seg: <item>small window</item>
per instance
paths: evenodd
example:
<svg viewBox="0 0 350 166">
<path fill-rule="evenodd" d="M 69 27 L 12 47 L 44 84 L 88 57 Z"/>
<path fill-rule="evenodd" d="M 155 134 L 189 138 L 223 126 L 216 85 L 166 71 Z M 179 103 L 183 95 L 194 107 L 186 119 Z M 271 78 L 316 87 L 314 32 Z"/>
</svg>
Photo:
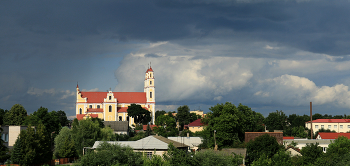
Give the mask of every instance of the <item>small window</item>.
<svg viewBox="0 0 350 166">
<path fill-rule="evenodd" d="M 97 105 L 97 108 L 100 108 L 100 105 Z"/>
<path fill-rule="evenodd" d="M 92 105 L 89 105 L 89 108 L 92 108 Z"/>
<path fill-rule="evenodd" d="M 150 98 L 152 98 L 152 92 L 150 92 Z"/>
<path fill-rule="evenodd" d="M 328 129 L 331 129 L 331 125 L 328 125 Z"/>
<path fill-rule="evenodd" d="M 127 118 L 127 121 L 129 121 L 129 115 Z"/>
<path fill-rule="evenodd" d="M 337 129 L 337 125 L 334 125 L 334 129 Z"/>
<path fill-rule="evenodd" d="M 322 147 L 324 153 L 326 153 L 326 149 L 328 149 L 326 147 Z"/>
<path fill-rule="evenodd" d="M 150 81 L 150 85 L 152 85 L 152 81 Z"/>
<path fill-rule="evenodd" d="M 79 109 L 79 114 L 82 114 L 82 108 Z"/>
<path fill-rule="evenodd" d="M 119 116 L 119 121 L 122 121 L 122 116 Z"/>
<path fill-rule="evenodd" d="M 340 125 L 340 129 L 343 129 L 343 125 Z"/>
<path fill-rule="evenodd" d="M 111 100 L 111 96 L 109 96 L 109 100 Z"/>
<path fill-rule="evenodd" d="M 318 125 L 315 125 L 315 129 L 318 129 Z"/>
<path fill-rule="evenodd" d="M 324 128 L 324 125 L 321 125 L 321 128 Z"/>
<path fill-rule="evenodd" d="M 147 158 L 152 159 L 152 152 L 146 152 Z"/>
<path fill-rule="evenodd" d="M 150 78 L 152 78 L 152 74 L 150 72 Z"/>
<path fill-rule="evenodd" d="M 112 106 L 110 104 L 109 108 L 109 112 L 112 112 Z"/>
<path fill-rule="evenodd" d="M 348 125 L 348 128 L 350 128 L 350 125 Z"/>
</svg>

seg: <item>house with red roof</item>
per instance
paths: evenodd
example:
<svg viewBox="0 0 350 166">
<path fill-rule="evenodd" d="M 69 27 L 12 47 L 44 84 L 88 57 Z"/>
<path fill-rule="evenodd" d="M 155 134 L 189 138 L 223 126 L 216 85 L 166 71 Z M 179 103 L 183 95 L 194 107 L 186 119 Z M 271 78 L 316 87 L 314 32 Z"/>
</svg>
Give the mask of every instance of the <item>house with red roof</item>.
<svg viewBox="0 0 350 166">
<path fill-rule="evenodd" d="M 313 132 L 315 133 L 316 132 L 322 128 L 324 129 L 328 129 L 332 131 L 334 130 L 335 131 L 338 133 L 345 133 L 349 131 L 350 131 L 350 119 L 316 119 L 318 120 L 313 120 L 312 123 Z M 309 121 L 305 123 L 305 127 L 309 128 L 310 130 L 311 126 L 311 122 Z"/>
<path fill-rule="evenodd" d="M 202 131 L 204 126 L 204 125 L 205 124 L 201 123 L 201 119 L 198 119 L 192 122 L 187 125 L 185 125 L 185 127 L 189 127 L 188 128 L 191 132 Z"/>
<path fill-rule="evenodd" d="M 350 139 L 350 133 L 340 133 L 324 132 L 319 132 L 316 138 L 317 139 L 336 139 L 341 136 L 348 137 L 346 138 Z"/>
<path fill-rule="evenodd" d="M 129 121 L 129 125 L 132 125 L 134 122 L 133 118 L 128 116 L 127 113 L 128 106 L 132 104 L 137 104 L 151 112 L 152 120 L 151 122 L 154 124 L 155 116 L 155 101 L 154 70 L 150 66 L 145 73 L 144 88 L 144 92 L 115 92 L 111 91 L 105 92 L 93 92 L 81 91 L 77 84 L 76 101 L 76 118 L 79 120 L 84 119 L 90 117 L 96 117 L 102 119 L 105 121 Z"/>
</svg>

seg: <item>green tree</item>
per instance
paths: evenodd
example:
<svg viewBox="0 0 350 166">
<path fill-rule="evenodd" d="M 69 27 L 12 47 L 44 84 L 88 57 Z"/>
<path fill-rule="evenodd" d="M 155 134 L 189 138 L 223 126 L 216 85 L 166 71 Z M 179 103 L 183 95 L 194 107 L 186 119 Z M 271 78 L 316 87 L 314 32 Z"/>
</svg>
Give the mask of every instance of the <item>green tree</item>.
<svg viewBox="0 0 350 166">
<path fill-rule="evenodd" d="M 275 137 L 268 135 L 269 134 L 264 134 L 264 135 L 257 137 L 253 140 L 249 141 L 246 146 L 247 150 L 247 159 L 248 163 L 252 163 L 253 161 L 258 160 L 261 156 L 265 156 L 268 158 L 273 158 L 271 157 L 275 154 L 280 150 L 283 149 L 283 146 L 278 144 Z"/>
<path fill-rule="evenodd" d="M 272 156 L 272 158 L 268 158 L 268 156 L 264 155 L 262 155 L 259 159 L 254 161 L 252 164 L 252 166 L 291 166 L 293 165 L 292 160 L 289 153 L 282 149 L 277 152 L 277 153 Z"/>
<path fill-rule="evenodd" d="M 56 112 L 58 113 L 57 114 L 59 118 L 59 121 L 62 127 L 65 126 L 67 126 L 69 122 L 69 120 L 68 120 L 65 112 L 61 110 L 60 110 Z"/>
<path fill-rule="evenodd" d="M 5 113 L 3 121 L 4 125 L 18 125 L 16 126 L 22 125 L 27 115 L 27 112 L 22 105 L 18 104 L 14 104 L 16 105 L 13 105 L 9 112 Z"/>
<path fill-rule="evenodd" d="M 142 154 L 133 152 L 134 151 L 130 147 L 126 147 L 118 145 L 113 145 L 106 142 L 105 142 L 100 145 L 99 146 L 95 151 L 87 152 L 87 154 L 81 157 L 80 163 L 77 165 L 88 166 L 94 166 L 101 165 L 99 166 L 115 165 L 119 165 L 138 166 L 142 166 L 143 164 Z"/>
<path fill-rule="evenodd" d="M 109 127 L 104 127 L 106 128 L 101 128 L 101 140 L 104 141 L 116 141 L 116 135 L 114 134 L 114 130 Z"/>
<path fill-rule="evenodd" d="M 11 162 L 14 163 L 18 164 L 21 163 L 22 158 L 23 154 L 24 156 L 23 151 L 24 153 L 23 148 L 20 137 L 18 136 L 15 143 L 13 147 L 13 149 L 11 153 Z"/>
<path fill-rule="evenodd" d="M 176 116 L 179 122 L 180 127 L 180 131 L 182 131 L 185 124 L 189 124 L 190 122 L 190 108 L 186 105 L 178 107 L 177 111 L 177 115 Z"/>
<path fill-rule="evenodd" d="M 67 127 L 63 127 L 60 132 L 56 137 L 54 143 L 55 141 L 55 146 L 54 155 L 56 158 L 60 158 L 73 157 L 77 156 L 77 151 L 75 147 L 75 143 L 72 137 L 71 131 L 72 130 Z"/>
<path fill-rule="evenodd" d="M 316 143 L 317 144 L 310 143 L 312 144 L 307 144 L 307 146 L 302 148 L 300 152 L 302 155 L 302 157 L 304 164 L 314 163 L 314 160 L 315 162 L 317 158 L 322 157 L 323 153 L 322 147 L 318 146 L 320 144 Z"/>
<path fill-rule="evenodd" d="M 178 129 L 176 127 L 176 123 L 175 118 L 170 117 L 170 116 L 165 115 L 161 115 L 159 116 L 158 116 L 155 122 L 155 124 L 158 126 L 153 128 L 153 132 L 164 137 L 174 136 L 178 135 Z"/>
<path fill-rule="evenodd" d="M 9 110 L 4 110 L 0 108 L 0 126 L 4 124 L 3 120 L 5 115 L 8 111 Z"/>
<path fill-rule="evenodd" d="M 167 112 L 163 110 L 161 111 L 157 110 L 155 113 L 155 119 L 157 119 L 157 117 L 161 115 L 165 115 Z"/>
<path fill-rule="evenodd" d="M 3 140 L 0 138 L 0 163 L 4 163 L 6 160 L 10 158 L 9 152 L 8 148 L 4 145 L 4 140 Z M 2 135 L 2 128 L 0 128 L 0 136 Z"/>
<path fill-rule="evenodd" d="M 264 122 L 268 130 L 273 132 L 275 130 L 284 130 L 286 128 L 287 116 L 281 111 L 276 110 L 276 112 L 270 112 L 267 118 L 265 118 Z"/>
<path fill-rule="evenodd" d="M 148 124 L 151 120 L 151 116 L 149 111 L 141 107 L 141 105 L 133 104 L 132 104 L 127 108 L 128 116 L 134 118 L 134 122 L 137 124 L 144 124 L 144 125 Z"/>
<path fill-rule="evenodd" d="M 95 142 L 101 140 L 101 129 L 99 123 L 96 121 L 94 121 L 90 118 L 84 119 L 79 121 L 75 118 L 73 122 L 72 127 L 71 133 L 74 141 L 75 142 L 75 146 L 79 155 L 83 155 L 82 154 L 83 147 L 92 147 Z"/>
<path fill-rule="evenodd" d="M 216 141 L 219 148 L 224 147 L 235 147 L 244 141 L 244 132 L 256 132 L 264 130 L 263 122 L 264 118 L 261 114 L 251 110 L 252 109 L 239 103 L 238 109 L 234 104 L 227 102 L 224 104 L 218 104 L 215 106 L 210 108 L 211 113 L 210 111 L 207 115 L 207 117 L 202 119 L 202 123 L 206 124 L 201 136 L 204 138 L 203 147 L 207 147 L 209 148 L 214 147 L 214 131 L 216 131 Z"/>
<path fill-rule="evenodd" d="M 329 154 L 333 156 L 340 156 L 342 155 L 350 152 L 350 141 L 347 137 L 341 136 L 336 139 L 329 145 L 327 150 L 327 154 Z"/>
<path fill-rule="evenodd" d="M 318 113 L 317 113 L 312 116 L 312 120 L 321 119 L 323 119 L 323 115 L 322 115 Z"/>
<path fill-rule="evenodd" d="M 195 114 L 197 113 L 190 113 L 190 117 L 189 122 L 190 123 L 198 119 L 201 119 L 203 117 L 200 115 Z"/>
</svg>

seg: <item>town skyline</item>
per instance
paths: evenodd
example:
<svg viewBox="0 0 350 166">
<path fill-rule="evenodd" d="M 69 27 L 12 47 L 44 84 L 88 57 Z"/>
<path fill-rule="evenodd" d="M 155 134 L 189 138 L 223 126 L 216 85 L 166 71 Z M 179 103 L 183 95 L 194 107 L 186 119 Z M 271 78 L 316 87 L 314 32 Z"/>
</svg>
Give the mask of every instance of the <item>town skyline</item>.
<svg viewBox="0 0 350 166">
<path fill-rule="evenodd" d="M 348 46 L 350 42 L 349 30 L 350 22 L 347 17 L 350 13 L 348 1 L 305 1 L 293 0 L 281 2 L 269 1 L 178 1 L 165 2 L 161 1 L 81 1 L 4 1 L 0 7 L 0 44 L 0 75 L 2 79 L 0 83 L 0 108 L 9 110 L 13 104 L 22 104 L 30 114 L 42 106 L 56 111 L 63 110 L 71 120 L 75 115 L 76 83 L 84 91 L 106 91 L 110 89 L 116 92 L 143 92 L 143 83 L 145 71 L 151 63 L 155 76 L 156 110 L 175 111 L 179 106 L 188 105 L 191 110 L 201 109 L 206 113 L 218 103 L 230 102 L 237 105 L 241 103 L 266 116 L 271 112 L 281 110 L 286 114 L 309 114 L 309 103 L 313 101 L 313 113 L 337 115 L 349 114 L 350 108 L 350 67 Z"/>
</svg>

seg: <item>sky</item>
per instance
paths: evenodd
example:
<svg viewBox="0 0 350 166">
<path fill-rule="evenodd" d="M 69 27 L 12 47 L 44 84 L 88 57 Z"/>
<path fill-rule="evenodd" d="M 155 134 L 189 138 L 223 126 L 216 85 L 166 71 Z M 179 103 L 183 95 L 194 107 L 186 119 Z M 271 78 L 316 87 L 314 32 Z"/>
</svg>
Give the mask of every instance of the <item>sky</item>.
<svg viewBox="0 0 350 166">
<path fill-rule="evenodd" d="M 35 1 L 14 0 L 0 2 L 0 108 L 9 110 L 15 104 L 22 104 L 28 113 L 32 113 L 42 106 L 54 111 L 63 110 L 72 119 L 75 115 L 76 87 L 78 82 L 80 90 L 90 91 L 142 92 L 144 75 L 150 63 L 154 71 L 155 83 L 156 110 L 175 111 L 179 106 L 188 105 L 192 111 L 199 109 L 209 113 L 210 107 L 227 102 L 237 105 L 241 103 L 266 116 L 271 112 L 281 110 L 286 114 L 309 114 L 310 102 L 313 102 L 313 113 L 336 115 L 350 115 L 350 1 L 340 0 L 336 1 L 320 0 L 205 0 L 201 1 L 191 0 L 151 0 L 147 1 L 135 0 L 124 1 L 106 0 L 93 1 L 89 0 L 39 0 Z"/>
</svg>

